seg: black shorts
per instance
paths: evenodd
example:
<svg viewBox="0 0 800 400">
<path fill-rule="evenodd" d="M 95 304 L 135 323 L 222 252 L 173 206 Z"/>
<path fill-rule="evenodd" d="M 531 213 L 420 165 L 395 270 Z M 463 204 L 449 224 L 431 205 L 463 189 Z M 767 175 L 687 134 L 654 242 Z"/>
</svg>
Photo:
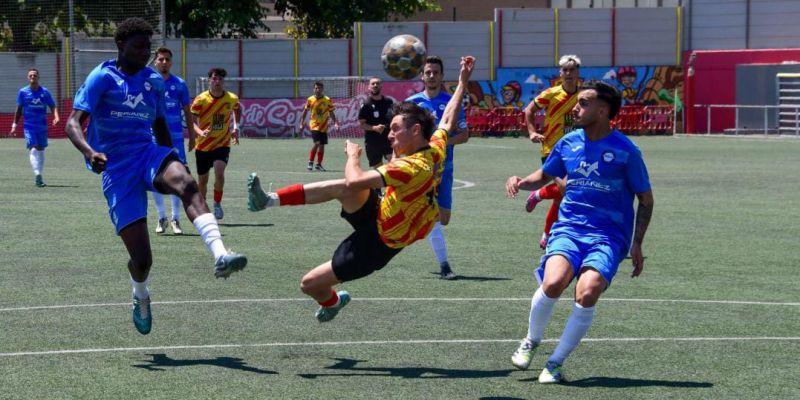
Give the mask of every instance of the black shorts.
<svg viewBox="0 0 800 400">
<path fill-rule="evenodd" d="M 342 211 L 340 215 L 354 227 L 354 232 L 342 241 L 335 251 L 332 260 L 332 269 L 338 280 L 342 282 L 349 281 L 361 278 L 383 268 L 397 254 L 402 250 L 388 247 L 380 238 L 377 226 L 377 215 L 380 201 L 377 191 L 370 190 L 369 198 L 359 210 L 351 214 Z"/>
<path fill-rule="evenodd" d="M 383 138 L 378 138 L 370 140 L 365 140 L 366 155 L 370 166 L 381 164 L 383 161 L 384 157 L 391 156 L 392 152 L 392 149 L 389 141 Z"/>
<path fill-rule="evenodd" d="M 319 131 L 313 130 L 311 131 L 312 137 L 312 139 L 314 143 L 318 143 L 323 145 L 327 145 L 328 143 L 328 137 L 327 133 Z"/>
<path fill-rule="evenodd" d="M 208 174 L 209 170 L 213 167 L 214 162 L 218 160 L 227 164 L 229 159 L 230 149 L 229 147 L 221 147 L 210 151 L 203 151 L 195 150 L 195 155 L 198 175 L 203 175 Z"/>
</svg>

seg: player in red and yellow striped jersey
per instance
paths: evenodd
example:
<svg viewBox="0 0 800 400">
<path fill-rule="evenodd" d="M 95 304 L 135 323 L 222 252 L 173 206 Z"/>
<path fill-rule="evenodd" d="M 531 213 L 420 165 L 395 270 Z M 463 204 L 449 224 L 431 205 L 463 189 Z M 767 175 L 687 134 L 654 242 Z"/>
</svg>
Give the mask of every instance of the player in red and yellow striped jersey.
<svg viewBox="0 0 800 400">
<path fill-rule="evenodd" d="M 567 133 L 574 129 L 572 111 L 578 99 L 579 70 L 581 62 L 576 55 L 564 55 L 559 61 L 561 84 L 547 89 L 538 95 L 525 109 L 526 122 L 531 142 L 542 144 L 541 150 L 542 162 L 548 157 L 555 144 Z M 539 243 L 540 247 L 544 250 L 552 226 L 558 218 L 558 209 L 561 202 L 562 194 L 555 182 L 532 193 L 526 201 L 526 211 L 531 212 L 539 202 L 545 199 L 553 199 L 545 220 L 542 238 Z M 544 126 L 542 132 L 537 132 L 534 123 L 534 114 L 541 109 L 545 110 Z"/>
<path fill-rule="evenodd" d="M 214 189 L 214 214 L 217 219 L 222 219 L 224 215 L 221 204 L 224 186 L 224 173 L 229 160 L 230 148 L 231 143 L 238 144 L 239 128 L 242 113 L 238 97 L 234 94 L 224 90 L 224 79 L 227 73 L 223 68 L 213 68 L 208 72 L 209 84 L 209 89 L 196 97 L 191 106 L 191 112 L 194 117 L 194 130 L 197 136 L 195 150 L 199 189 L 202 196 L 206 198 L 209 171 L 213 167 L 215 176 Z"/>
<path fill-rule="evenodd" d="M 324 150 L 325 146 L 328 142 L 328 123 L 329 119 L 333 121 L 334 129 L 338 129 L 338 123 L 334 111 L 334 105 L 332 100 L 323 94 L 324 86 L 322 82 L 317 81 L 314 85 L 314 95 L 308 97 L 299 122 L 298 132 L 302 132 L 302 127 L 309 109 L 311 112 L 311 117 L 309 123 L 309 127 L 312 134 L 313 143 L 309 155 L 309 159 L 307 168 L 310 172 L 314 166 L 314 159 L 316 154 L 316 169 L 320 171 L 325 171 L 325 168 L 321 165 L 324 155 Z"/>
<path fill-rule="evenodd" d="M 394 105 L 389 137 L 395 156 L 391 162 L 376 169 L 362 170 L 360 164 L 361 146 L 347 140 L 345 147 L 347 158 L 344 179 L 292 185 L 271 193 L 264 193 L 255 172 L 248 178 L 248 209 L 258 211 L 267 207 L 322 203 L 336 199 L 342 204 L 341 216 L 354 227 L 354 232 L 341 243 L 330 260 L 314 268 L 301 279 L 301 290 L 321 304 L 315 316 L 321 322 L 330 321 L 349 301 L 351 296 L 345 291 L 336 292 L 333 288 L 336 284 L 364 277 L 382 268 L 402 249 L 427 235 L 439 217 L 436 193 L 445 161 L 448 132 L 456 128 L 458 115 L 469 78 L 474 68 L 474 57 L 463 57 L 461 63 L 459 83 L 440 120 L 439 129 L 434 132 L 434 115 L 414 103 L 406 102 Z M 375 189 L 386 187 L 386 194 L 381 198 Z"/>
</svg>

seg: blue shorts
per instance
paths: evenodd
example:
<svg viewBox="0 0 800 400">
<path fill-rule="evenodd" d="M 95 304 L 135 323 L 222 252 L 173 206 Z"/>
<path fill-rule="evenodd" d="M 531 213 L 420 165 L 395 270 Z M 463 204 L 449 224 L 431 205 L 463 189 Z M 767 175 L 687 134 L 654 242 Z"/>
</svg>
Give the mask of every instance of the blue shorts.
<svg viewBox="0 0 800 400">
<path fill-rule="evenodd" d="M 188 165 L 184 143 L 184 139 L 182 135 L 180 136 L 172 136 L 172 143 L 173 147 L 177 152 L 178 157 L 183 165 Z"/>
<path fill-rule="evenodd" d="M 449 169 L 445 168 L 443 172 L 440 184 L 438 190 L 437 199 L 437 203 L 440 208 L 448 209 L 452 209 L 452 203 L 453 177 L 453 169 Z"/>
<path fill-rule="evenodd" d="M 598 271 L 607 283 L 606 288 L 610 285 L 617 272 L 619 264 L 623 261 L 627 253 L 627 248 L 623 245 L 604 238 L 581 237 L 553 231 L 548 241 L 546 254 L 541 257 L 540 265 L 535 272 L 536 277 L 541 285 L 544 277 L 545 263 L 550 256 L 557 255 L 563 255 L 569 262 L 573 271 L 573 276 L 577 277 L 582 267 L 588 267 Z"/>
<path fill-rule="evenodd" d="M 35 132 L 31 132 L 27 129 L 24 129 L 24 135 L 26 142 L 26 148 L 30 149 L 36 146 L 44 148 L 48 147 L 48 131 L 46 130 Z"/>
<path fill-rule="evenodd" d="M 137 146 L 136 150 L 121 156 L 108 155 L 107 168 L 102 174 L 102 189 L 107 201 L 109 209 L 109 215 L 116 229 L 117 234 L 127 226 L 147 217 L 147 191 L 156 191 L 153 185 L 153 180 L 168 158 L 177 160 L 177 153 L 175 149 L 159 146 L 154 143 L 142 146 Z"/>
</svg>

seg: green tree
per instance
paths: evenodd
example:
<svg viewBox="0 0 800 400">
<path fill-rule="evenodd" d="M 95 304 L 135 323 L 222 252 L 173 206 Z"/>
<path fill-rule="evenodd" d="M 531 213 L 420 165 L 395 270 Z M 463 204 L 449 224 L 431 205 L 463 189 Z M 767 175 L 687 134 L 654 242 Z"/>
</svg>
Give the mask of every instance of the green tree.
<svg viewBox="0 0 800 400">
<path fill-rule="evenodd" d="M 398 16 L 408 17 L 422 11 L 437 11 L 441 9 L 434 1 L 421 0 L 276 0 L 275 9 L 282 16 L 290 15 L 297 29 L 288 33 L 297 38 L 331 38 L 354 37 L 353 26 L 356 21 L 372 22 L 377 21 L 386 21 L 393 17 Z"/>
<path fill-rule="evenodd" d="M 26 52 L 37 51 L 54 47 L 55 33 L 53 26 L 61 8 L 61 2 L 66 6 L 66 1 L 42 0 L 0 0 L 0 49 L 17 52 Z"/>
<path fill-rule="evenodd" d="M 269 10 L 261 5 L 259 0 L 167 0 L 165 4 L 168 34 L 190 38 L 235 37 L 255 38 L 259 29 L 267 29 L 266 25 L 261 21 Z"/>
</svg>

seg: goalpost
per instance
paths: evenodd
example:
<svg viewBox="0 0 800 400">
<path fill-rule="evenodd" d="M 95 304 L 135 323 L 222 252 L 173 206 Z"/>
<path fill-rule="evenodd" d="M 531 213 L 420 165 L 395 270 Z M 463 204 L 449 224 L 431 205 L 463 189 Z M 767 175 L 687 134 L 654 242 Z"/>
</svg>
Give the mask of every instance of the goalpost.
<svg viewBox="0 0 800 400">
<path fill-rule="evenodd" d="M 242 122 L 240 126 L 241 136 L 255 138 L 275 138 L 310 137 L 311 133 L 308 128 L 309 114 L 303 124 L 302 130 L 298 132 L 297 127 L 307 98 L 313 95 L 314 82 L 322 82 L 325 96 L 330 97 L 334 104 L 336 120 L 339 124 L 339 130 L 333 129 L 333 122 L 329 120 L 328 133 L 330 138 L 361 138 L 364 133 L 359 127 L 358 112 L 368 96 L 368 87 L 369 77 L 351 76 L 339 77 L 225 77 L 225 90 L 238 94 L 242 108 Z M 208 90 L 208 77 L 196 78 L 196 94 Z"/>
</svg>

